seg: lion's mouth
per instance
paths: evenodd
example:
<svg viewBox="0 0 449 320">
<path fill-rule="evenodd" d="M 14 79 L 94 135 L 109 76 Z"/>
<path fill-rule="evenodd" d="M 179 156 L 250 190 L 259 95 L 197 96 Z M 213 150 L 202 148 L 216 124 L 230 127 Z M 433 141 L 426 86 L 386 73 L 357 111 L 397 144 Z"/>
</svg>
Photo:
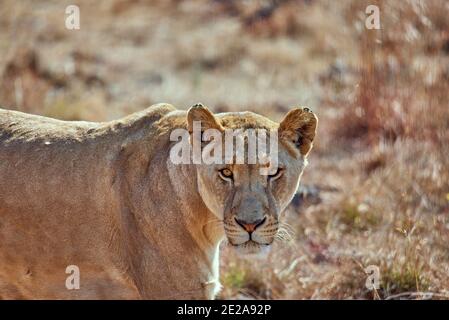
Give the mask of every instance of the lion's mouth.
<svg viewBox="0 0 449 320">
<path fill-rule="evenodd" d="M 239 244 L 234 244 L 232 243 L 230 244 L 236 247 L 245 246 L 268 246 L 272 244 L 270 243 L 260 243 L 255 241 L 251 239 L 247 241 Z"/>
<path fill-rule="evenodd" d="M 261 243 L 251 240 L 249 240 L 245 242 L 240 244 L 231 244 L 236 250 L 238 253 L 246 256 L 249 255 L 254 255 L 262 257 L 266 256 L 270 250 L 271 248 L 271 243 Z"/>
</svg>

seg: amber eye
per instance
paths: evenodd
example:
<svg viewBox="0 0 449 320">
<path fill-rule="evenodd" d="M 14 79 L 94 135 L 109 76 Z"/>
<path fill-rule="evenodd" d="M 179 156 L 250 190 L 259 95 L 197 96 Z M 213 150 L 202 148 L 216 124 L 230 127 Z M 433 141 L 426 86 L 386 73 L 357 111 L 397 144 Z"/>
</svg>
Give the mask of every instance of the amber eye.
<svg viewBox="0 0 449 320">
<path fill-rule="evenodd" d="M 233 174 L 231 170 L 227 168 L 226 168 L 219 170 L 219 174 L 221 178 L 225 180 L 229 180 L 233 178 Z"/>
<path fill-rule="evenodd" d="M 284 168 L 281 168 L 279 167 L 276 172 L 275 174 L 269 175 L 269 179 L 271 180 L 275 180 L 282 176 L 284 172 Z"/>
</svg>

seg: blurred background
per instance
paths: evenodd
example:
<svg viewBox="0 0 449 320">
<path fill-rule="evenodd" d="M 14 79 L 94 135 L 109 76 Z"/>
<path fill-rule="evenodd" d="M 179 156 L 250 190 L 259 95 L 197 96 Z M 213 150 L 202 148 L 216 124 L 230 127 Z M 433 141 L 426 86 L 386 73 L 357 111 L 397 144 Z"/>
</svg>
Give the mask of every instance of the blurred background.
<svg viewBox="0 0 449 320">
<path fill-rule="evenodd" d="M 126 0 L 28 1 L 0 0 L 0 107 L 69 120 L 108 121 L 147 107 L 154 103 L 168 102 L 183 110 L 200 101 L 216 112 L 248 110 L 279 120 L 293 106 L 304 105 L 310 107 L 320 119 L 318 136 L 299 190 L 286 213 L 287 224 L 267 261 L 242 260 L 223 246 L 221 278 L 224 287 L 219 298 L 262 299 L 445 299 L 449 298 L 449 3 L 444 0 L 365 1 L 283 0 L 264 1 L 226 0 Z M 67 30 L 65 7 L 73 4 L 80 7 L 80 30 Z M 376 5 L 380 10 L 380 30 L 368 30 L 365 26 L 367 5 Z M 371 264 L 380 269 L 380 286 L 378 290 L 367 290 L 365 269 Z"/>
</svg>

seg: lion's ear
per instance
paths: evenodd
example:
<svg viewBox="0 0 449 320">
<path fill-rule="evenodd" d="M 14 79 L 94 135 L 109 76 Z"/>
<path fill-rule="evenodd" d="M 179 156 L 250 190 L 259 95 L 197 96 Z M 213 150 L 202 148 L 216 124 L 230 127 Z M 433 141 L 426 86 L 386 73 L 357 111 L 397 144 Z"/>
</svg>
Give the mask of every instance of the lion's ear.
<svg viewBox="0 0 449 320">
<path fill-rule="evenodd" d="M 318 119 L 314 113 L 309 109 L 305 107 L 301 107 L 290 110 L 281 122 L 279 128 L 279 137 L 295 144 L 295 145 L 303 156 L 307 155 L 312 147 L 312 143 L 316 133 Z"/>
<path fill-rule="evenodd" d="M 201 103 L 197 103 L 190 108 L 187 113 L 187 117 L 188 129 L 191 134 L 193 131 L 195 121 L 199 125 L 201 125 L 201 133 L 208 129 L 214 129 L 223 130 L 223 128 L 219 122 L 215 117 L 210 110 Z"/>
</svg>

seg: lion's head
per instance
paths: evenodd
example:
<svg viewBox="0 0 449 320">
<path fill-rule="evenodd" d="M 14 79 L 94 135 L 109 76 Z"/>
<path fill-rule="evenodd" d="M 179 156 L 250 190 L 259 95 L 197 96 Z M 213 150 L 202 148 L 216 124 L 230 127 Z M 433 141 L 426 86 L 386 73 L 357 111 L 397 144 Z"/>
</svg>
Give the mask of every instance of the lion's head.
<svg viewBox="0 0 449 320">
<path fill-rule="evenodd" d="M 195 120 L 201 122 L 201 141 L 217 141 L 209 136 L 202 136 L 209 128 L 224 134 L 227 129 L 243 129 L 265 129 L 268 134 L 277 134 L 278 140 L 277 166 L 273 168 L 266 174 L 262 174 L 262 169 L 269 164 L 258 159 L 256 163 L 250 164 L 246 161 L 242 164 L 235 164 L 236 153 L 232 154 L 235 162 L 227 165 L 224 154 L 220 155 L 223 159 L 221 164 L 214 163 L 210 164 L 206 163 L 196 164 L 197 172 L 198 190 L 206 206 L 223 224 L 224 230 L 229 243 L 241 253 L 250 254 L 258 254 L 267 252 L 274 240 L 279 229 L 279 220 L 282 213 L 293 197 L 298 187 L 299 181 L 307 162 L 306 157 L 310 150 L 315 136 L 317 124 L 317 118 L 308 108 L 296 108 L 290 111 L 279 124 L 259 115 L 250 112 L 213 114 L 204 105 L 198 104 L 188 110 L 188 127 L 191 134 L 191 144 L 194 139 L 193 132 Z M 224 137 L 220 142 L 222 150 L 226 149 Z M 244 137 L 245 148 L 248 148 L 248 136 Z"/>
</svg>

